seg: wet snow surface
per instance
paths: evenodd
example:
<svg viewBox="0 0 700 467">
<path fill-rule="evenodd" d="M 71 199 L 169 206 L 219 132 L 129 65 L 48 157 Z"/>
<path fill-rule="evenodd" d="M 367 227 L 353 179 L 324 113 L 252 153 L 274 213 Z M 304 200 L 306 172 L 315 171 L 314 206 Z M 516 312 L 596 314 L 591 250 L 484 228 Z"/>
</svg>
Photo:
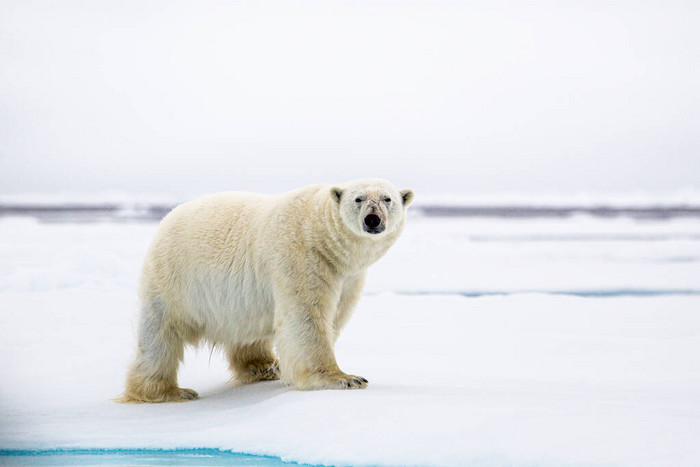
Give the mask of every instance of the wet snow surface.
<svg viewBox="0 0 700 467">
<path fill-rule="evenodd" d="M 274 382 L 231 388 L 222 355 L 205 348 L 188 350 L 180 375 L 180 385 L 198 390 L 202 399 L 183 404 L 121 405 L 109 400 L 119 394 L 133 347 L 137 283 L 141 260 L 157 225 L 149 223 L 46 224 L 24 218 L 0 218 L 0 449 L 110 448 L 208 448 L 281 457 L 285 460 L 311 463 L 411 465 L 698 465 L 700 459 L 700 219 L 648 220 L 590 218 L 538 219 L 431 218 L 413 215 L 399 244 L 372 268 L 364 298 L 336 347 L 342 369 L 371 380 L 367 391 L 298 392 Z"/>
</svg>

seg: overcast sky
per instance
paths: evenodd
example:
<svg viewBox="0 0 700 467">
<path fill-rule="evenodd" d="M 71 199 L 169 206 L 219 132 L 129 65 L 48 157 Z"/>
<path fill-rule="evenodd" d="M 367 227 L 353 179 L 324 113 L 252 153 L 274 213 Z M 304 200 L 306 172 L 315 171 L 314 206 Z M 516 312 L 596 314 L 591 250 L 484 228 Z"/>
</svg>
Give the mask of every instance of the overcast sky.
<svg viewBox="0 0 700 467">
<path fill-rule="evenodd" d="M 671 191 L 700 185 L 700 1 L 459 2 L 339 1 L 60 1 L 2 0 L 0 12 L 0 193 L 105 192 L 184 194 L 225 190 L 282 191 L 309 183 L 378 176 L 426 193 Z"/>
</svg>

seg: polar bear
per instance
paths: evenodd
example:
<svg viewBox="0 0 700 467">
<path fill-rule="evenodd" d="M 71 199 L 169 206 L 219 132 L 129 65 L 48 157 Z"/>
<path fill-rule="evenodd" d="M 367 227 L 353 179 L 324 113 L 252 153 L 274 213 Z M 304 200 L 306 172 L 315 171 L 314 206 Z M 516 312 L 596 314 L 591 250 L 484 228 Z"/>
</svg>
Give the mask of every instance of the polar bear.
<svg viewBox="0 0 700 467">
<path fill-rule="evenodd" d="M 365 388 L 368 382 L 365 378 L 344 373 L 337 364 L 333 348 L 339 333 L 348 320 L 361 295 L 367 268 L 385 254 L 404 229 L 407 208 L 414 198 L 412 189 L 398 190 L 388 181 L 377 179 L 362 179 L 339 185 L 312 185 L 280 195 L 266 195 L 232 192 L 209 195 L 178 206 L 163 219 L 146 255 L 139 288 L 141 306 L 135 359 L 129 370 L 120 402 L 162 402 L 191 400 L 199 397 L 194 390 L 177 387 L 177 371 L 185 345 L 206 341 L 224 348 L 236 384 L 283 378 L 283 382 L 300 390 Z"/>
</svg>

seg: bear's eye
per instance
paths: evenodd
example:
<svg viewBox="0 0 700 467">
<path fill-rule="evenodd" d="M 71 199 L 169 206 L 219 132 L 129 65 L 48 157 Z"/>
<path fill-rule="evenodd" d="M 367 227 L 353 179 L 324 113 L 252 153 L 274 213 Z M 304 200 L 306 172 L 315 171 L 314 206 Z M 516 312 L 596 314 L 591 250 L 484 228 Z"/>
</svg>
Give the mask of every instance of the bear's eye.
<svg viewBox="0 0 700 467">
<path fill-rule="evenodd" d="M 356 203 L 360 203 L 362 202 L 362 198 L 358 197 L 355 200 Z"/>
<path fill-rule="evenodd" d="M 388 197 L 383 200 L 388 203 L 391 202 L 391 198 Z"/>
</svg>

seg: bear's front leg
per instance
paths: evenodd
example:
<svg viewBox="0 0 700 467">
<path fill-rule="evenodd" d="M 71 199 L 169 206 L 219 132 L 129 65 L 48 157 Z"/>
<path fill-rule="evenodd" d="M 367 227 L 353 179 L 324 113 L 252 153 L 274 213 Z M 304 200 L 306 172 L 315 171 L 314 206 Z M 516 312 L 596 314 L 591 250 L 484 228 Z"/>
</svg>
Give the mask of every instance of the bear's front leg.
<svg viewBox="0 0 700 467">
<path fill-rule="evenodd" d="M 275 337 L 277 350 L 279 354 L 280 368 L 283 381 L 301 390 L 328 389 L 350 389 L 365 388 L 369 382 L 365 378 L 344 373 L 338 366 L 333 351 L 334 332 L 332 319 L 333 293 L 325 296 L 303 297 L 278 297 L 275 309 Z"/>
</svg>

